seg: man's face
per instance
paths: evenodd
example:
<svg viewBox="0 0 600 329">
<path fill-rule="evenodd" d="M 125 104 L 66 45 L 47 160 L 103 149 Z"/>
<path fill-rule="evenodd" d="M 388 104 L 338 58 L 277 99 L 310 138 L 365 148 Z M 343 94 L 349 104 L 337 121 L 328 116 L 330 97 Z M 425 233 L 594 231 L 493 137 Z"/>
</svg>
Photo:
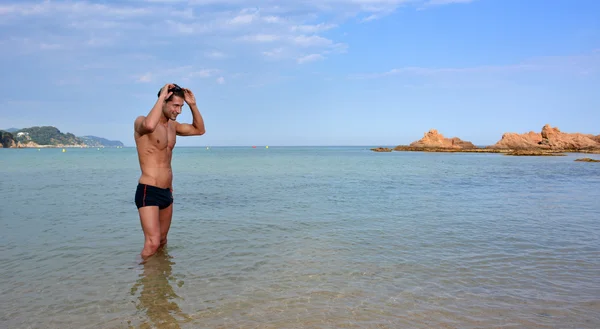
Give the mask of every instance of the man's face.
<svg viewBox="0 0 600 329">
<path fill-rule="evenodd" d="M 174 95 L 173 95 L 170 101 L 166 103 L 163 107 L 163 112 L 165 116 L 171 120 L 176 120 L 176 117 L 181 113 L 183 105 L 184 105 L 184 99 L 181 97 Z"/>
</svg>

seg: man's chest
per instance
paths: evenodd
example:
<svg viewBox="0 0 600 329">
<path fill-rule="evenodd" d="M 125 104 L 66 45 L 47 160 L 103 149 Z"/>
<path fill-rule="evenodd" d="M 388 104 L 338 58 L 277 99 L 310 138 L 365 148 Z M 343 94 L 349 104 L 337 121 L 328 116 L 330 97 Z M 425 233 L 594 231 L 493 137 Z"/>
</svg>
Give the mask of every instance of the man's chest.
<svg viewBox="0 0 600 329">
<path fill-rule="evenodd" d="M 169 127 L 161 126 L 156 129 L 152 137 L 153 137 L 151 141 L 158 149 L 164 149 L 166 148 L 173 149 L 176 143 L 176 133 L 174 127 Z"/>
</svg>

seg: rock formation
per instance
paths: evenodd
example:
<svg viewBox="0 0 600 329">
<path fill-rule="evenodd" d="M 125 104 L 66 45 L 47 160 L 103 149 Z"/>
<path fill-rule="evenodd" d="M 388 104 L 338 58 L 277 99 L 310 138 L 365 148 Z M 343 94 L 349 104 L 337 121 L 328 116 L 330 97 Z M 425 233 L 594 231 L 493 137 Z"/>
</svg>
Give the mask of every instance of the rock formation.
<svg viewBox="0 0 600 329">
<path fill-rule="evenodd" d="M 451 150 L 472 149 L 476 149 L 475 145 L 468 141 L 464 141 L 459 138 L 455 137 L 451 138 L 446 138 L 435 129 L 432 129 L 427 132 L 424 135 L 420 140 L 414 142 L 407 146 L 397 146 L 394 150 L 424 150 L 428 149 L 443 150 Z"/>
<path fill-rule="evenodd" d="M 538 155 L 551 156 L 559 156 L 566 152 L 593 153 L 600 153 L 600 135 L 585 134 L 579 133 L 566 133 L 562 132 L 556 127 L 552 127 L 546 123 L 539 134 L 533 131 L 522 134 L 516 133 L 504 133 L 499 141 L 493 145 L 485 147 L 478 147 L 469 141 L 464 141 L 456 137 L 450 138 L 446 138 L 435 129 L 430 130 L 424 134 L 423 138 L 408 145 L 398 145 L 392 150 L 397 151 L 447 152 L 490 153 L 503 153 L 507 155 L 526 156 L 534 156 Z M 390 151 L 386 148 L 374 148 L 370 150 L 379 152 L 384 151 Z"/>
<path fill-rule="evenodd" d="M 597 141 L 597 136 L 589 134 L 573 133 L 566 133 L 562 132 L 556 127 L 552 127 L 547 123 L 542 129 L 541 133 L 536 133 L 532 131 L 524 134 L 510 133 L 503 134 L 501 140 L 487 148 L 496 149 L 531 150 L 566 151 L 600 150 L 600 142 Z"/>
<path fill-rule="evenodd" d="M 541 134 L 531 131 L 525 134 L 511 133 L 504 133 L 499 141 L 495 144 L 488 147 L 494 149 L 504 149 L 523 150 L 535 148 L 538 148 L 542 140 Z"/>
<path fill-rule="evenodd" d="M 505 155 L 514 156 L 564 156 L 567 155 L 561 152 L 557 152 L 542 150 L 526 150 L 520 149 L 522 150 L 515 150 L 505 153 Z"/>
<path fill-rule="evenodd" d="M 392 149 L 385 147 L 379 147 L 375 148 L 371 148 L 372 151 L 377 152 L 391 152 L 392 150 Z"/>
<path fill-rule="evenodd" d="M 30 142 L 18 142 L 17 146 L 15 147 L 20 148 L 37 148 L 42 147 L 42 146 L 32 141 L 28 141 Z M 62 145 L 54 145 L 52 146 L 59 147 L 65 147 Z"/>
<path fill-rule="evenodd" d="M 584 162 L 600 162 L 600 160 L 589 158 L 579 158 L 573 161 Z"/>
<path fill-rule="evenodd" d="M 542 139 L 542 145 L 547 145 L 554 149 L 589 149 L 600 148 L 600 144 L 593 139 L 596 137 L 590 134 L 572 133 L 563 133 L 556 127 L 552 128 L 547 123 L 543 128 L 541 133 Z"/>
</svg>

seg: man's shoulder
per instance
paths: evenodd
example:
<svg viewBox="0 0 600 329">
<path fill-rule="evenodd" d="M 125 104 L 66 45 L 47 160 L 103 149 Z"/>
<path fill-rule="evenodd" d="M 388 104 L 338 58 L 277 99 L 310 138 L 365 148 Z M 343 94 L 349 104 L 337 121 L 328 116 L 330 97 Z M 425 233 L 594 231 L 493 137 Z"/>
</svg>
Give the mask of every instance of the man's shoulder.
<svg viewBox="0 0 600 329">
<path fill-rule="evenodd" d="M 140 115 L 136 117 L 134 121 L 134 130 L 136 131 L 138 130 L 145 119 L 146 117 L 144 115 Z"/>
<path fill-rule="evenodd" d="M 134 123 L 133 128 L 136 140 L 146 134 L 142 133 L 141 132 L 141 126 L 146 117 L 142 115 L 139 115 L 134 121 Z"/>
</svg>

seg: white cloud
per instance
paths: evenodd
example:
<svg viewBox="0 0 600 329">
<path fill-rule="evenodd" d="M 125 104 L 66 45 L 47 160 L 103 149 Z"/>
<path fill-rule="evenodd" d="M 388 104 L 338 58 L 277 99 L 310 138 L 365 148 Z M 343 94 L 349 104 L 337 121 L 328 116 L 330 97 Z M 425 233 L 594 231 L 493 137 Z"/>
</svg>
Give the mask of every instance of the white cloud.
<svg viewBox="0 0 600 329">
<path fill-rule="evenodd" d="M 280 47 L 268 51 L 264 51 L 263 54 L 268 57 L 275 58 L 281 58 L 284 53 L 284 48 Z"/>
<path fill-rule="evenodd" d="M 262 18 L 265 22 L 270 23 L 282 23 L 286 20 L 282 18 L 277 16 L 266 16 Z"/>
<path fill-rule="evenodd" d="M 207 78 L 212 76 L 216 74 L 221 71 L 215 69 L 201 69 L 201 70 L 190 72 L 188 73 L 188 77 L 198 77 Z"/>
<path fill-rule="evenodd" d="M 305 47 L 310 47 L 327 46 L 333 44 L 333 42 L 329 39 L 322 37 L 314 35 L 310 36 L 300 35 L 298 36 L 292 37 L 292 42 L 300 46 Z"/>
<path fill-rule="evenodd" d="M 441 5 L 465 3 L 469 3 L 474 1 L 476 0 L 430 0 L 426 2 L 425 5 Z"/>
<path fill-rule="evenodd" d="M 7 14 L 21 16 L 32 16 L 70 14 L 75 14 L 79 16 L 107 16 L 115 18 L 123 18 L 148 15 L 154 12 L 149 8 L 126 6 L 113 6 L 101 4 L 95 4 L 87 2 L 46 1 L 39 3 L 25 3 L 21 2 L 8 5 L 0 5 L 0 15 L 5 15 Z"/>
<path fill-rule="evenodd" d="M 206 51 L 204 54 L 206 58 L 217 59 L 223 59 L 228 57 L 225 53 L 218 51 L 212 50 L 214 51 Z"/>
<path fill-rule="evenodd" d="M 347 51 L 348 45 L 337 39 L 336 34 L 324 34 L 355 20 L 369 21 L 392 13 L 400 6 L 438 5 L 454 2 L 469 2 L 465 0 L 320 0 L 291 1 L 263 0 L 259 1 L 239 0 L 139 0 L 127 2 L 105 2 L 61 0 L 45 0 L 38 2 L 8 0 L 0 4 L 0 42 L 5 50 L 0 56 L 7 58 L 17 58 L 22 55 L 43 58 L 48 68 L 68 64 L 78 67 L 95 67 L 101 64 L 110 68 L 114 75 L 140 82 L 152 82 L 167 79 L 200 79 L 210 77 L 222 81 L 235 73 L 206 67 L 211 65 L 202 61 L 219 59 L 224 67 L 231 64 L 230 58 L 243 58 L 247 60 L 284 60 L 288 63 L 300 63 L 334 58 Z M 154 58 L 127 58 L 133 51 L 154 54 Z M 172 57 L 186 58 L 187 62 L 181 65 L 184 69 L 173 68 Z M 70 76 L 57 76 L 54 81 L 69 81 Z M 179 54 L 187 52 L 187 56 L 170 56 L 169 51 Z M 110 61 L 104 48 L 110 48 Z"/>
<path fill-rule="evenodd" d="M 142 0 L 142 1 L 150 3 L 162 3 L 171 4 L 187 2 L 189 0 Z"/>
<path fill-rule="evenodd" d="M 243 15 L 239 15 L 227 21 L 229 25 L 230 24 L 236 25 L 238 24 L 242 25 L 245 24 L 249 24 L 253 22 L 257 17 L 253 14 L 245 14 Z"/>
<path fill-rule="evenodd" d="M 196 23 L 189 24 L 178 22 L 172 20 L 168 20 L 164 22 L 167 23 L 175 33 L 189 34 L 198 33 L 205 30 L 205 27 L 199 24 L 194 24 Z"/>
<path fill-rule="evenodd" d="M 457 4 L 465 4 L 470 3 L 475 1 L 477 0 L 428 0 L 421 3 L 421 5 L 417 7 L 417 10 L 424 10 L 431 7 L 446 5 Z"/>
<path fill-rule="evenodd" d="M 297 61 L 300 64 L 311 62 L 324 59 L 324 58 L 325 57 L 320 54 L 311 54 L 298 58 Z"/>
<path fill-rule="evenodd" d="M 366 17 L 361 20 L 363 22 L 368 22 L 374 20 L 375 20 L 381 17 L 382 16 L 375 14 L 371 14 L 373 15 L 370 15 Z"/>
<path fill-rule="evenodd" d="M 225 79 L 224 77 L 220 77 L 216 79 L 216 82 L 219 84 L 223 84 L 225 83 Z"/>
<path fill-rule="evenodd" d="M 325 23 L 318 23 L 320 24 L 310 25 L 296 25 L 291 27 L 291 31 L 295 32 L 306 33 L 316 33 L 332 29 L 337 27 L 337 24 Z"/>
<path fill-rule="evenodd" d="M 152 74 L 149 72 L 140 76 L 137 80 L 139 82 L 147 83 L 152 81 Z"/>
<path fill-rule="evenodd" d="M 138 74 L 136 78 L 137 82 L 145 83 L 159 81 L 182 81 L 188 83 L 200 79 L 204 79 L 216 76 L 223 71 L 216 69 L 196 69 L 190 65 L 182 66 L 156 69 L 142 74 Z M 216 82 L 220 82 L 218 78 Z"/>
<path fill-rule="evenodd" d="M 280 36 L 279 36 L 275 34 L 256 34 L 254 35 L 245 35 L 239 38 L 239 40 L 250 42 L 263 43 L 272 42 L 280 39 Z"/>
<path fill-rule="evenodd" d="M 488 75 L 497 76 L 501 74 L 536 73 L 560 73 L 582 75 L 590 75 L 600 73 L 600 51 L 593 51 L 586 54 L 566 56 L 550 56 L 533 58 L 523 62 L 514 64 L 474 66 L 470 67 L 442 67 L 438 68 L 430 67 L 417 67 L 409 66 L 391 69 L 385 72 L 364 74 L 350 75 L 351 78 L 365 79 L 407 75 L 427 77 L 447 77 L 483 75 Z"/>
</svg>

